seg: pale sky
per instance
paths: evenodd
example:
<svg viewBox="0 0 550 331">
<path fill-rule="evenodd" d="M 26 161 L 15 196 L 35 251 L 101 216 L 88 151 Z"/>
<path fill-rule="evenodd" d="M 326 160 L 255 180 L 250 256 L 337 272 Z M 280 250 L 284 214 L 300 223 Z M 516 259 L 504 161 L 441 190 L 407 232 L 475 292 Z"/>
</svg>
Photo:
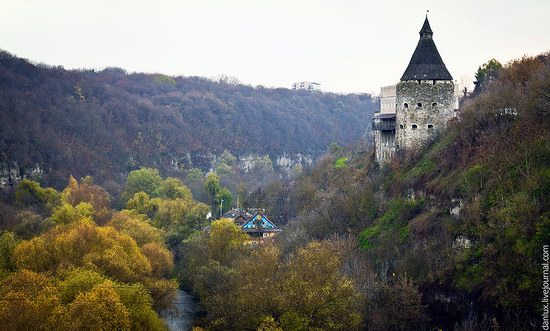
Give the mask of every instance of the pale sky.
<svg viewBox="0 0 550 331">
<path fill-rule="evenodd" d="M 458 1 L 434 0 L 380 1 L 354 0 L 168 0 L 143 1 L 133 0 L 0 0 L 0 48 L 32 61 L 71 68 L 91 68 L 120 67 L 132 72 L 154 72 L 172 75 L 215 77 L 222 74 L 235 77 L 246 84 L 273 87 L 290 87 L 293 82 L 312 81 L 320 83 L 322 90 L 336 92 L 362 92 L 379 93 L 380 86 L 393 84 L 400 79 L 417 44 L 426 9 L 430 10 L 429 17 L 436 44 L 444 61 L 455 80 L 471 80 L 479 65 L 494 57 L 504 63 L 524 55 L 534 55 L 550 50 L 550 0 L 466 0 Z"/>
</svg>

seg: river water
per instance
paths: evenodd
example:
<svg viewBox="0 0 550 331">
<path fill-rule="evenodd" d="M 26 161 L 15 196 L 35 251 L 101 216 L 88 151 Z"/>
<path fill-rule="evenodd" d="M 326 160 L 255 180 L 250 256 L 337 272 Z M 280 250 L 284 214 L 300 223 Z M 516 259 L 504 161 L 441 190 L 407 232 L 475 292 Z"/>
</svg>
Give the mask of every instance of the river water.
<svg viewBox="0 0 550 331">
<path fill-rule="evenodd" d="M 194 301 L 192 296 L 186 292 L 182 290 L 178 290 L 175 301 L 176 303 L 174 309 L 169 311 L 165 311 L 161 313 L 161 317 L 167 325 L 170 331 L 174 331 L 191 330 L 193 322 L 199 311 L 199 305 Z"/>
</svg>

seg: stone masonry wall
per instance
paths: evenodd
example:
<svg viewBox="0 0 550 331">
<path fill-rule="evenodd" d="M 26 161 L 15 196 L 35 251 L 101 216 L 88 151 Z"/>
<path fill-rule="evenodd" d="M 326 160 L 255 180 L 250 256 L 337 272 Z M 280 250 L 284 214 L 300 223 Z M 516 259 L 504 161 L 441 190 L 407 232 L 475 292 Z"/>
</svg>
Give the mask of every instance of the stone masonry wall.
<svg viewBox="0 0 550 331">
<path fill-rule="evenodd" d="M 454 85 L 452 81 L 436 81 L 435 84 L 431 81 L 412 81 L 402 81 L 397 86 L 396 113 L 396 127 L 397 149 L 406 149 L 418 147 L 428 140 L 439 131 L 445 128 L 448 121 L 454 117 Z"/>
</svg>

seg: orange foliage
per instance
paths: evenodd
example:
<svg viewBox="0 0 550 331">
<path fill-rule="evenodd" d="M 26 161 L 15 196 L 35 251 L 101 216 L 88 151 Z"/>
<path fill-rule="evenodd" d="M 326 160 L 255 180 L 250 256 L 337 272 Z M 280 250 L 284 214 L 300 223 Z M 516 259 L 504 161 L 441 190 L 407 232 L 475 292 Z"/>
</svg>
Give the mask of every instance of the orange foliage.
<svg viewBox="0 0 550 331">
<path fill-rule="evenodd" d="M 152 273 L 155 277 L 159 278 L 166 277 L 170 275 L 174 266 L 173 258 L 172 253 L 168 250 L 162 245 L 157 243 L 152 242 L 146 244 L 141 248 L 141 252 L 146 256 L 150 263 L 152 267 Z"/>
<path fill-rule="evenodd" d="M 90 177 L 87 177 L 79 183 L 70 175 L 69 184 L 62 193 L 62 199 L 66 202 L 76 207 L 79 203 L 84 202 L 90 203 L 93 207 L 93 218 L 95 222 L 101 225 L 105 224 L 111 217 L 112 213 L 110 205 L 110 195 L 102 187 L 92 184 Z"/>
</svg>

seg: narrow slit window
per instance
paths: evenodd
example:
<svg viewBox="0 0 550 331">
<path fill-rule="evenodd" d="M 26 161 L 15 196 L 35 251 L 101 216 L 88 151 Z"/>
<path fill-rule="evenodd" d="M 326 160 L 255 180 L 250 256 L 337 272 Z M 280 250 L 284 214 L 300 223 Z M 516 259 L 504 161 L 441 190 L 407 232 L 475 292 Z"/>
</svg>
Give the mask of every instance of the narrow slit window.
<svg viewBox="0 0 550 331">
<path fill-rule="evenodd" d="M 421 108 L 422 107 L 422 103 L 417 103 L 417 107 Z"/>
<path fill-rule="evenodd" d="M 408 103 L 404 103 L 404 108 L 408 108 Z"/>
<path fill-rule="evenodd" d="M 401 129 L 405 128 L 404 127 L 401 123 L 400 128 Z"/>
<path fill-rule="evenodd" d="M 415 124 L 413 124 L 412 127 L 412 129 L 417 129 L 417 125 Z"/>
<path fill-rule="evenodd" d="M 429 124 L 428 127 L 428 129 L 433 129 L 433 125 L 431 124 Z"/>
</svg>

